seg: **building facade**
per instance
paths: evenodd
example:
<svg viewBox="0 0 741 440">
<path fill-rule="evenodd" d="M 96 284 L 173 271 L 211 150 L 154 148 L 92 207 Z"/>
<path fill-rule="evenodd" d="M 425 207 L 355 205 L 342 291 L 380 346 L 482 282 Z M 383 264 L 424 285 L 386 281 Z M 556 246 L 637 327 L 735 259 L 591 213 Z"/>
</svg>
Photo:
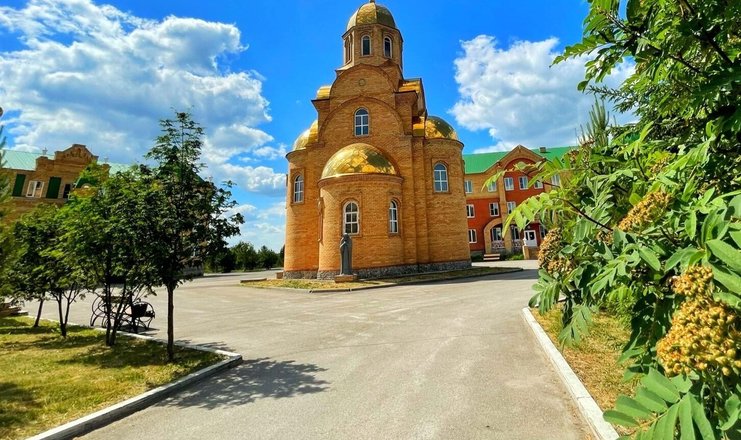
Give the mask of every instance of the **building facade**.
<svg viewBox="0 0 741 440">
<path fill-rule="evenodd" d="M 464 155 L 465 167 L 466 212 L 468 223 L 468 241 L 472 255 L 491 254 L 508 254 L 522 252 L 524 246 L 538 248 L 547 231 L 539 222 L 529 223 L 524 230 L 519 230 L 513 223 L 508 229 L 504 228 L 508 214 L 528 198 L 541 193 L 560 183 L 559 177 L 555 177 L 553 182 L 532 182 L 527 174 L 515 169 L 518 163 L 535 164 L 546 159 L 560 157 L 570 150 L 570 147 L 528 149 L 520 145 L 511 151 Z M 484 185 L 488 179 L 504 170 L 495 183 Z"/>
<path fill-rule="evenodd" d="M 97 162 L 98 157 L 93 155 L 85 145 L 75 144 L 62 151 L 57 151 L 53 154 L 35 153 L 12 150 L 3 150 L 4 166 L 2 170 L 9 174 L 12 189 L 11 208 L 6 220 L 12 221 L 42 203 L 62 204 L 66 201 L 80 174 L 90 163 Z M 124 169 L 126 165 L 114 164 L 106 164 L 113 171 Z"/>
<path fill-rule="evenodd" d="M 289 163 L 284 273 L 284 278 L 334 278 L 340 271 L 340 240 L 345 233 L 352 237 L 352 270 L 363 278 L 470 267 L 470 254 L 466 239 L 463 146 L 452 127 L 442 119 L 428 115 L 422 79 L 406 79 L 403 74 L 403 39 L 393 17 L 387 8 L 370 1 L 352 14 L 343 37 L 343 65 L 336 70 L 336 78 L 332 85 L 320 87 L 313 102 L 318 118 L 295 142 L 293 151 L 286 156 Z"/>
</svg>

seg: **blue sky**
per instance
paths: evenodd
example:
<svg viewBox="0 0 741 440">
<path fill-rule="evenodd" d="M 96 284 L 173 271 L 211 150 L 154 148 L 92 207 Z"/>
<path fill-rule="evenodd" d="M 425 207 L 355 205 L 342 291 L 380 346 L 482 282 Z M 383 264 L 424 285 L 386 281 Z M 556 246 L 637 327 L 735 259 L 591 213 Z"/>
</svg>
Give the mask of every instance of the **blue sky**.
<svg viewBox="0 0 741 440">
<path fill-rule="evenodd" d="M 238 183 L 234 193 L 247 220 L 240 238 L 279 249 L 284 238 L 284 155 L 295 139 L 316 117 L 310 101 L 320 86 L 331 83 L 342 56 L 342 35 L 349 17 L 364 1 L 299 0 L 295 1 L 115 1 L 104 4 L 87 0 L 4 0 L 0 6 L 0 100 L 11 148 L 54 151 L 75 143 L 84 143 L 96 154 L 116 162 L 138 162 L 158 132 L 157 119 L 170 116 L 170 108 L 190 108 L 208 132 L 205 160 L 209 167 L 206 174 Z M 583 75 L 583 60 L 574 60 L 549 68 L 552 59 L 566 45 L 579 41 L 587 2 L 559 0 L 516 2 L 496 0 L 455 2 L 432 0 L 423 3 L 395 0 L 382 1 L 392 12 L 404 38 L 404 76 L 423 78 L 430 113 L 444 117 L 456 127 L 467 153 L 509 149 L 519 144 L 531 147 L 573 144 L 579 124 L 584 120 L 592 98 L 579 95 L 574 88 Z M 631 71 L 628 65 L 607 81 L 616 84 Z"/>
</svg>

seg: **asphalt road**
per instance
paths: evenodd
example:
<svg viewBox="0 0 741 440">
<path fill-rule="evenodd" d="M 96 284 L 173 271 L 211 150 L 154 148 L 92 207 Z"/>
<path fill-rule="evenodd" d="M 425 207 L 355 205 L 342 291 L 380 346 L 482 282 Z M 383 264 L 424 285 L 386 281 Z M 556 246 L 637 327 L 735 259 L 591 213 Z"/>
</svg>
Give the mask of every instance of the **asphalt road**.
<svg viewBox="0 0 741 440">
<path fill-rule="evenodd" d="M 236 282 L 241 278 L 266 276 L 258 273 L 206 277 L 185 285 L 176 292 L 176 336 L 181 340 L 240 352 L 246 360 L 242 365 L 191 388 L 156 405 L 87 435 L 86 439 L 502 439 L 589 439 L 588 431 L 562 385 L 519 313 L 528 300 L 536 274 L 533 269 L 522 272 L 477 279 L 363 291 L 347 294 L 307 294 L 239 287 Z M 152 334 L 163 336 L 165 327 L 165 295 L 150 299 L 158 313 Z M 72 320 L 85 323 L 89 316 L 89 300 L 74 307 Z"/>
</svg>

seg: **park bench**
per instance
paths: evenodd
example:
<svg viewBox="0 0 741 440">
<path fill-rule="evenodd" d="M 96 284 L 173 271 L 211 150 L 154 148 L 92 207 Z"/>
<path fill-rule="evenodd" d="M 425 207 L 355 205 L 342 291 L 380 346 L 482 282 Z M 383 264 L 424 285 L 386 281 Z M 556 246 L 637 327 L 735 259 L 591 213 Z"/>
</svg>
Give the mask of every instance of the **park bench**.
<svg viewBox="0 0 741 440">
<path fill-rule="evenodd" d="M 127 325 L 136 333 L 140 326 L 148 330 L 152 321 L 155 317 L 155 312 L 153 306 L 149 303 L 137 298 L 129 298 L 128 302 L 123 306 L 120 327 Z M 90 327 L 95 326 L 96 321 L 100 318 L 101 326 L 104 326 L 107 313 L 107 307 L 105 295 L 97 294 L 92 306 L 92 313 L 90 321 Z M 112 314 L 116 313 L 121 302 L 125 299 L 119 295 L 112 295 L 111 300 Z"/>
</svg>

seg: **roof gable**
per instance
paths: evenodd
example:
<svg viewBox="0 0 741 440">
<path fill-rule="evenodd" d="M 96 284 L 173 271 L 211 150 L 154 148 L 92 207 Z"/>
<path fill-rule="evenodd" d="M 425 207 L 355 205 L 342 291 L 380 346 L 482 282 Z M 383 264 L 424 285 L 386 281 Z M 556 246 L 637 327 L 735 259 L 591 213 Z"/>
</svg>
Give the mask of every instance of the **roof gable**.
<svg viewBox="0 0 741 440">
<path fill-rule="evenodd" d="M 498 162 L 503 159 L 513 151 L 504 151 L 485 153 L 469 154 L 463 155 L 465 166 L 465 174 L 473 174 L 484 173 Z M 565 147 L 560 147 L 546 148 L 546 152 L 542 152 L 540 148 L 527 149 L 531 152 L 540 157 L 550 160 L 563 157 L 566 153 L 576 147 L 567 146 Z M 524 148 L 522 146 L 517 147 Z"/>
</svg>

